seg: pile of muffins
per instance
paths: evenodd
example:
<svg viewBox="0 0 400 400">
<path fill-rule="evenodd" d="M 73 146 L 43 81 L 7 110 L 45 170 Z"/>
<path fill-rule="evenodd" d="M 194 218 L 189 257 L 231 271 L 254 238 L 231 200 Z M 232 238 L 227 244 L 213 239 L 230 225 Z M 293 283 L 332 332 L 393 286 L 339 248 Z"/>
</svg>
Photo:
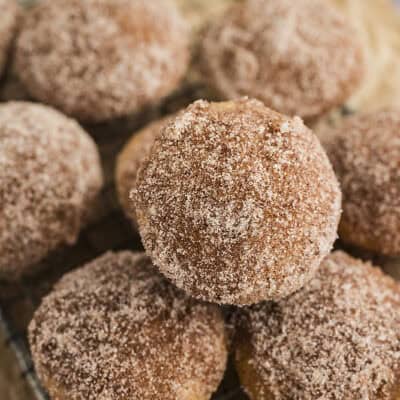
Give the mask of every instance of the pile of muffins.
<svg viewBox="0 0 400 400">
<path fill-rule="evenodd" d="M 187 22 L 173 3 L 166 0 L 42 0 L 25 12 L 13 0 L 0 0 L 0 71 L 12 55 L 12 67 L 33 102 L 16 101 L 0 103 L 0 279 L 12 281 L 34 274 L 37 265 L 63 244 L 73 246 L 89 218 L 104 182 L 97 145 L 79 123 L 95 124 L 142 113 L 179 88 L 192 62 L 211 95 L 136 132 L 118 156 L 115 181 L 120 203 L 134 230 L 139 232 L 145 252 L 111 251 L 64 276 L 43 300 L 29 327 L 29 340 L 36 371 L 52 400 L 208 400 L 217 391 L 231 353 L 243 389 L 252 400 L 398 400 L 400 396 L 400 285 L 376 267 L 333 248 L 338 235 L 345 246 L 388 258 L 400 255 L 400 110 L 393 107 L 347 116 L 342 123 L 317 135 L 309 128 L 340 107 L 360 88 L 367 69 L 364 47 L 350 21 L 325 0 L 239 0 L 203 28 L 193 47 Z"/>
</svg>

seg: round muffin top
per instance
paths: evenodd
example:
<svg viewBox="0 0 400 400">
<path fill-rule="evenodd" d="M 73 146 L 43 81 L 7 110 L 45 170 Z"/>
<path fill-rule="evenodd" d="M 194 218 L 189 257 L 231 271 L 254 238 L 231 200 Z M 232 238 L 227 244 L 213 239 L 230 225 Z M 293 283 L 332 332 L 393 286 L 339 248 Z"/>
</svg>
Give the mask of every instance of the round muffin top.
<svg viewBox="0 0 400 400">
<path fill-rule="evenodd" d="M 328 159 L 316 137 L 298 117 L 292 119 L 272 111 L 256 100 L 241 99 L 237 101 L 217 103 L 198 101 L 179 114 L 174 121 L 167 125 L 153 146 L 137 175 L 137 187 L 131 194 L 143 243 L 152 260 L 169 279 L 195 297 L 215 302 L 242 305 L 266 299 L 279 299 L 300 288 L 312 275 L 333 244 L 339 219 L 341 197 L 338 184 Z"/>
<path fill-rule="evenodd" d="M 53 292 L 45 298 L 36 312 L 29 328 L 29 337 L 36 370 L 53 398 L 76 400 L 100 400 L 119 399 L 148 400 L 161 399 L 166 400 L 209 399 L 218 386 L 225 370 L 226 354 L 223 320 L 217 308 L 193 300 L 169 283 L 154 270 L 149 259 L 142 253 L 121 252 L 106 254 L 83 267 L 66 275 L 56 286 Z"/>
<path fill-rule="evenodd" d="M 164 0 L 57 0 L 42 0 L 27 15 L 17 42 L 16 67 L 20 77 L 32 95 L 43 102 L 51 104 L 79 119 L 91 122 L 106 120 L 136 112 L 149 104 L 157 101 L 174 89 L 186 71 L 189 59 L 188 42 L 188 33 L 184 22 L 171 2 Z"/>
<path fill-rule="evenodd" d="M 168 116 L 159 120 L 152 122 L 140 131 L 134 134 L 118 156 L 116 168 L 116 184 L 119 200 L 123 209 L 127 216 L 131 218 L 132 221 L 136 221 L 136 218 L 133 206 L 129 198 L 131 190 L 135 189 L 136 185 L 136 179 L 139 168 L 144 159 L 148 156 L 156 138 L 167 123 L 172 120 L 172 116 Z"/>
<path fill-rule="evenodd" d="M 325 259 L 316 276 L 304 287 L 293 295 L 276 303 L 261 303 L 245 310 L 238 318 L 236 360 L 242 383 L 254 399 L 306 399 L 310 400 L 325 399 L 344 399 L 394 400 L 399 393 L 400 359 L 400 287 L 393 279 L 383 274 L 380 270 L 353 258 L 342 252 L 335 252 Z"/>
<path fill-rule="evenodd" d="M 58 112 L 46 106 L 24 102 L 12 102 L 0 104 L 0 277 L 5 278 L 17 277 L 34 264 L 39 261 L 58 246 L 64 243 L 72 244 L 76 239 L 82 224 L 82 218 L 102 186 L 102 175 L 98 153 L 95 143 L 77 123 Z"/>
<path fill-rule="evenodd" d="M 1 18 L 0 29 L 0 76 L 3 71 L 5 64 L 6 64 L 7 56 L 11 42 L 14 37 L 15 31 L 17 26 L 18 12 L 18 6 L 16 0 L 0 0 L 0 14 Z"/>
<path fill-rule="evenodd" d="M 355 115 L 348 118 L 330 134 L 326 146 L 329 155 L 342 187 L 343 193 L 343 213 L 340 228 L 340 234 L 343 240 L 360 247 L 379 253 L 390 255 L 400 254 L 400 176 L 399 172 L 400 160 L 400 110 L 389 109 L 365 114 Z"/>
<path fill-rule="evenodd" d="M 363 57 L 362 50 L 348 21 L 324 0 L 247 0 L 236 3 L 228 13 L 211 25 L 206 33 L 202 47 L 202 63 L 207 80 L 222 96 L 229 99 L 244 95 L 248 95 L 259 99 L 272 108 L 289 115 L 299 115 L 304 118 L 313 118 L 334 107 L 342 104 L 357 86 L 363 74 Z"/>
</svg>

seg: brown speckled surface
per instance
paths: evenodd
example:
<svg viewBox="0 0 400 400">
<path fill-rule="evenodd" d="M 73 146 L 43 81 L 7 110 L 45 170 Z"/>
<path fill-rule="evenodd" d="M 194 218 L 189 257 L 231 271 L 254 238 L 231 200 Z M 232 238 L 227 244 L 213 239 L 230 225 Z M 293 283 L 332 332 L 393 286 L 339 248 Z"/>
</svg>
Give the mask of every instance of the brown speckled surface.
<svg viewBox="0 0 400 400">
<path fill-rule="evenodd" d="M 35 400 L 17 364 L 15 355 L 9 347 L 9 342 L 0 326 L 0 400 Z M 176 0 L 183 8 L 187 16 L 191 19 L 196 31 L 200 30 L 205 20 L 216 15 L 229 3 L 237 0 Z M 107 142 L 107 133 L 111 130 L 115 132 L 119 128 L 105 124 L 97 127 L 99 140 L 103 142 L 103 154 L 106 168 L 109 172 L 106 176 L 107 181 L 111 180 L 114 159 L 106 155 L 115 152 L 115 146 L 119 147 L 130 135 L 120 136 L 117 144 Z M 18 301 L 20 306 L 15 308 L 13 313 L 18 316 L 18 326 L 23 330 L 30 318 L 33 307 L 32 299 L 26 294 L 26 287 L 20 288 L 26 295 Z M 79 246 L 74 250 L 83 252 L 80 259 L 91 256 L 83 251 L 88 244 L 87 240 L 97 243 L 102 247 L 106 243 L 94 225 L 83 238 Z M 12 72 L 8 72 L 11 76 L 6 92 L 0 89 L 0 100 L 20 98 L 25 98 L 25 94 L 13 76 Z M 384 261 L 386 271 L 400 279 L 400 262 L 396 260 Z M 171 112 L 179 109 L 182 104 L 182 100 L 174 97 L 167 106 L 162 106 L 162 113 Z M 130 121 L 126 120 L 119 122 L 125 132 L 142 125 L 144 121 L 132 125 Z M 8 288 L 8 292 L 0 285 L 0 297 L 5 295 L 11 298 L 16 293 L 15 288 Z M 159 115 L 158 111 L 150 110 L 145 117 L 145 120 L 154 119 Z M 65 252 L 53 257 L 52 264 L 58 264 L 60 260 L 65 260 Z M 107 201 L 115 205 L 115 199 L 112 194 L 106 193 Z M 72 265 L 77 262 L 73 254 L 67 252 L 69 261 Z M 43 281 L 39 290 L 48 290 L 50 284 Z M 104 216 L 106 206 L 102 203 L 99 210 Z M 237 400 L 239 396 L 227 396 L 226 400 Z M 28 286 L 33 287 L 37 286 L 37 281 L 32 280 Z M 196 93 L 196 97 L 204 97 L 204 92 Z M 30 2 L 33 0 L 21 0 L 21 2 Z M 124 225 L 124 229 L 129 229 L 129 225 Z M 120 238 L 114 237 L 116 243 Z M 122 223 L 120 218 L 116 224 Z M 201 17 L 202 12 L 207 18 Z M 374 260 L 378 263 L 383 260 Z"/>
<path fill-rule="evenodd" d="M 0 301 L 14 317 L 13 322 L 13 329 L 23 333 L 35 307 L 40 294 L 46 293 L 62 271 L 82 263 L 111 247 L 120 247 L 122 236 L 127 234 L 130 228 L 129 224 L 116 209 L 118 205 L 114 193 L 112 182 L 114 167 L 114 157 L 126 140 L 130 137 L 131 133 L 150 120 L 158 118 L 160 114 L 167 114 L 175 111 L 190 102 L 195 98 L 204 97 L 203 89 L 195 84 L 193 93 L 193 86 L 189 90 L 189 98 L 187 98 L 187 81 L 182 90 L 171 98 L 158 109 L 150 109 L 139 117 L 127 118 L 113 123 L 97 125 L 90 130 L 99 145 L 105 172 L 105 179 L 109 190 L 105 190 L 99 203 L 98 218 L 101 222 L 95 223 L 87 229 L 73 251 L 62 249 L 54 254 L 46 263 L 44 272 L 33 279 L 26 279 L 23 284 L 5 287 L 0 283 Z M 4 333 L 0 333 L 0 400 L 36 400 L 22 375 L 16 361 L 14 354 L 5 338 Z M 199 29 L 205 19 L 219 11 L 232 0 L 206 1 L 190 0 L 177 0 L 187 16 L 193 24 L 195 32 Z M 6 101 L 12 99 L 27 99 L 27 94 L 16 78 L 11 64 L 7 75 L 3 78 L 0 90 L 0 101 Z M 112 211 L 112 218 L 103 219 Z M 31 288 L 35 289 L 36 295 L 32 297 Z M 104 231 L 108 232 L 108 238 L 103 235 Z M 28 4 L 33 0 L 22 0 Z M 114 139 L 110 141 L 110 133 Z M 50 263 L 51 269 L 46 268 Z"/>
</svg>

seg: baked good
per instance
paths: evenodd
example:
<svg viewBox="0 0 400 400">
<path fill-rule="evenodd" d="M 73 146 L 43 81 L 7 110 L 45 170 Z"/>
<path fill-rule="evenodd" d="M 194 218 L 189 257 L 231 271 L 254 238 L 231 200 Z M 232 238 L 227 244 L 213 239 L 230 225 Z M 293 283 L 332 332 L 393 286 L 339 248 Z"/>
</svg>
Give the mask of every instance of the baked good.
<svg viewBox="0 0 400 400">
<path fill-rule="evenodd" d="M 224 373 L 227 353 L 225 345 L 224 323 L 218 309 L 213 306 L 195 301 L 173 286 L 154 270 L 148 257 L 143 253 L 107 253 L 83 267 L 66 275 L 43 301 L 29 326 L 29 339 L 36 371 L 53 400 L 107 400 L 111 399 L 154 400 L 207 400 L 216 389 Z"/>
<path fill-rule="evenodd" d="M 108 120 L 138 112 L 148 105 L 158 101 L 175 89 L 185 72 L 189 61 L 188 34 L 185 23 L 171 2 L 164 0 L 57 0 L 42 0 L 28 14 L 24 20 L 16 47 L 16 66 L 18 74 L 32 96 L 56 107 L 80 120 L 91 122 Z"/>
<path fill-rule="evenodd" d="M 0 76 L 3 71 L 6 64 L 8 54 L 11 44 L 16 32 L 18 15 L 18 6 L 16 0 L 0 0 Z"/>
<path fill-rule="evenodd" d="M 40 261 L 59 246 L 65 244 L 72 244 L 76 241 L 83 222 L 84 215 L 88 213 L 102 185 L 102 175 L 99 157 L 96 145 L 86 132 L 74 121 L 46 106 L 25 102 L 9 102 L 0 105 L 0 275 L 1 279 L 14 279 L 30 271 L 34 264 Z"/>
<path fill-rule="evenodd" d="M 120 203 L 126 215 L 135 223 L 136 219 L 133 206 L 129 198 L 131 190 L 135 188 L 137 173 L 142 162 L 149 154 L 156 137 L 160 134 L 162 129 L 173 117 L 167 116 L 149 124 L 138 132 L 136 132 L 124 147 L 118 156 L 116 168 L 115 179 L 118 196 Z"/>
<path fill-rule="evenodd" d="M 202 45 L 202 68 L 207 82 L 222 98 L 233 99 L 245 95 L 259 99 L 268 106 L 280 112 L 290 115 L 298 115 L 307 120 L 313 119 L 343 103 L 359 85 L 363 75 L 363 52 L 356 35 L 348 20 L 325 0 L 244 0 L 233 5 L 227 13 L 210 25 L 206 31 Z"/>
<path fill-rule="evenodd" d="M 237 329 L 234 340 L 236 365 L 242 384 L 252 400 L 342 399 L 397 400 L 400 394 L 400 286 L 393 279 L 383 274 L 380 270 L 340 252 L 335 252 L 326 258 L 316 276 L 303 288 L 291 296 L 276 303 L 265 302 L 245 309 L 236 319 Z"/>
<path fill-rule="evenodd" d="M 380 111 L 356 114 L 348 118 L 341 124 L 327 135 L 324 143 L 341 185 L 343 193 L 343 213 L 340 224 L 339 233 L 342 240 L 348 243 L 380 254 L 391 255 L 400 255 L 400 178 L 398 169 L 400 164 L 400 109 L 386 109 Z"/>
<path fill-rule="evenodd" d="M 338 183 L 328 159 L 317 138 L 298 117 L 292 119 L 266 108 L 260 101 L 246 99 L 217 103 L 198 101 L 191 105 L 164 128 L 138 172 L 136 186 L 131 195 L 143 244 L 156 266 L 179 287 L 198 298 L 213 302 L 241 305 L 253 303 L 267 299 L 279 299 L 297 290 L 309 280 L 324 257 L 328 254 L 335 239 L 340 212 L 341 197 Z"/>
</svg>

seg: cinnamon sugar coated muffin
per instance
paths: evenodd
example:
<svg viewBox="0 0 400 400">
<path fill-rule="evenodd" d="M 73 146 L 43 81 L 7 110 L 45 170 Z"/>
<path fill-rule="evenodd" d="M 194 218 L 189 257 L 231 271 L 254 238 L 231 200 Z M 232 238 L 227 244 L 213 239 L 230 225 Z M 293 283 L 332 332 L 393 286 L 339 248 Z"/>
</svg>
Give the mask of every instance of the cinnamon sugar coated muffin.
<svg viewBox="0 0 400 400">
<path fill-rule="evenodd" d="M 342 252 L 335 252 L 326 258 L 316 276 L 304 287 L 293 295 L 276 303 L 261 303 L 245 310 L 238 319 L 235 343 L 236 347 L 236 364 L 242 384 L 252 400 L 321 400 L 351 400 L 358 399 L 381 400 L 398 400 L 400 393 L 400 287 L 393 279 L 383 274 L 380 270 L 353 258 Z"/>
<path fill-rule="evenodd" d="M 82 224 L 82 218 L 89 210 L 102 185 L 102 174 L 97 149 L 93 141 L 77 123 L 58 112 L 46 106 L 25 102 L 12 102 L 0 104 L 0 271 L 0 279 L 13 279 L 30 270 L 33 265 L 41 260 L 51 251 L 63 244 L 73 244 L 76 240 Z"/>
<path fill-rule="evenodd" d="M 217 103 L 198 101 L 191 105 L 164 129 L 138 173 L 136 187 L 131 194 L 143 243 L 156 266 L 179 287 L 198 298 L 214 302 L 241 305 L 253 303 L 266 299 L 279 299 L 299 289 L 310 279 L 323 258 L 328 254 L 335 239 L 340 212 L 341 194 L 331 166 L 318 140 L 297 116 L 293 119 L 270 110 L 256 100 L 241 99 L 237 101 Z"/>
<path fill-rule="evenodd" d="M 135 133 L 119 154 L 117 160 L 115 178 L 119 201 L 126 215 L 135 223 L 136 219 L 133 206 L 129 198 L 131 190 L 135 188 L 136 184 L 136 179 L 137 173 L 142 162 L 150 153 L 151 148 L 156 138 L 160 133 L 162 129 L 172 118 L 172 116 L 168 116 L 149 124 L 139 132 Z"/>
<path fill-rule="evenodd" d="M 25 19 L 17 44 L 16 59 L 17 70 L 21 79 L 33 96 L 43 102 L 48 103 L 81 120 L 96 122 L 115 118 L 139 111 L 144 107 L 159 100 L 174 90 L 186 70 L 189 61 L 188 34 L 185 23 L 172 3 L 166 0 L 57 0 L 41 0 Z"/>
<path fill-rule="evenodd" d="M 343 241 L 374 252 L 389 255 L 400 255 L 400 176 L 399 172 L 400 160 L 400 109 L 387 109 L 365 114 L 355 115 L 347 119 L 329 135 L 326 145 L 327 150 L 342 187 L 343 193 L 343 213 L 340 225 L 339 233 Z"/>
<path fill-rule="evenodd" d="M 304 118 L 308 119 L 317 117 L 330 109 L 342 104 L 358 85 L 363 75 L 363 54 L 352 28 L 346 19 L 324 0 L 245 0 L 237 3 L 222 17 L 210 25 L 205 35 L 202 46 L 202 66 L 209 84 L 224 98 L 232 99 L 245 95 L 257 98 L 272 108 L 289 115 L 299 115 Z"/>
<path fill-rule="evenodd" d="M 149 259 L 142 253 L 125 252 L 108 253 L 81 268 L 66 275 L 56 286 L 53 292 L 45 298 L 34 316 L 29 328 L 29 337 L 34 363 L 38 374 L 53 400 L 117 400 L 121 399 L 142 400 L 208 400 L 217 387 L 223 375 L 227 356 L 223 320 L 217 308 L 195 301 L 173 286 L 154 270 Z"/>
<path fill-rule="evenodd" d="M 18 12 L 18 8 L 16 0 L 0 0 L 0 76 L 4 69 L 7 59 L 7 57 L 12 40 L 16 32 Z"/>
</svg>

